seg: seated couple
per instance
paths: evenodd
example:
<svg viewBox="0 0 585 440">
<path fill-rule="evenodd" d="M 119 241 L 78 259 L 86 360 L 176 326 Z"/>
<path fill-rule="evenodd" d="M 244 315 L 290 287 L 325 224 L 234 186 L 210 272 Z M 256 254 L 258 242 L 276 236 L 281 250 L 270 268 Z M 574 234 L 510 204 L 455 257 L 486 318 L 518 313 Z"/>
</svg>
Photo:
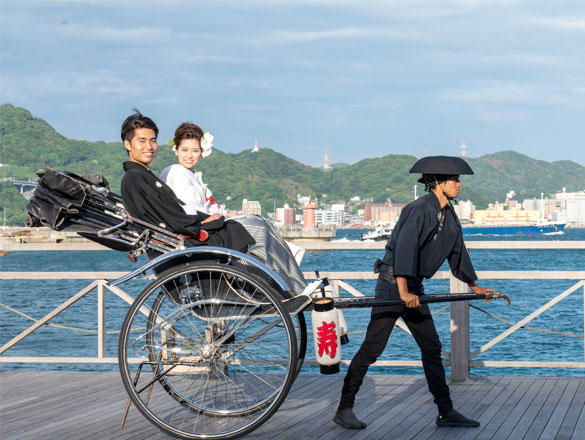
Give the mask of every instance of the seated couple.
<svg viewBox="0 0 585 440">
<path fill-rule="evenodd" d="M 128 154 L 128 160 L 123 165 L 125 172 L 121 184 L 121 193 L 124 204 L 129 214 L 137 218 L 186 237 L 188 246 L 208 245 L 228 248 L 253 255 L 280 275 L 296 294 L 304 290 L 306 282 L 287 244 L 270 223 L 260 216 L 241 216 L 227 220 L 211 196 L 210 192 L 195 173 L 194 168 L 200 158 L 208 156 L 211 152 L 212 137 L 195 124 L 183 123 L 176 129 L 173 149 L 180 163 L 165 168 L 158 179 L 150 170 L 150 165 L 155 156 L 158 146 L 157 142 L 158 128 L 153 120 L 136 111 L 122 123 L 121 137 Z"/>
</svg>

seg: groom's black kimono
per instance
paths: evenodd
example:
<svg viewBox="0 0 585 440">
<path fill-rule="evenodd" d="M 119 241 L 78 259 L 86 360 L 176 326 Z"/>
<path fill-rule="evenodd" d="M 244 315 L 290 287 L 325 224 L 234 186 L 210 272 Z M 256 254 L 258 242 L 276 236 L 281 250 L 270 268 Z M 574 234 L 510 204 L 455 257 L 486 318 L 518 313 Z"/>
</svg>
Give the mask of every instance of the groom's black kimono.
<svg viewBox="0 0 585 440">
<path fill-rule="evenodd" d="M 128 161 L 123 164 L 125 172 L 121 184 L 121 194 L 124 205 L 129 214 L 136 218 L 172 232 L 186 236 L 188 244 L 192 246 L 203 245 L 223 247 L 246 252 L 249 245 L 254 243 L 253 239 L 243 227 L 238 222 L 217 220 L 203 224 L 200 222 L 210 216 L 201 212 L 196 215 L 189 215 L 185 213 L 179 201 L 170 187 L 142 165 Z M 201 229 L 208 231 L 209 237 L 204 241 L 199 241 L 199 234 Z"/>
</svg>

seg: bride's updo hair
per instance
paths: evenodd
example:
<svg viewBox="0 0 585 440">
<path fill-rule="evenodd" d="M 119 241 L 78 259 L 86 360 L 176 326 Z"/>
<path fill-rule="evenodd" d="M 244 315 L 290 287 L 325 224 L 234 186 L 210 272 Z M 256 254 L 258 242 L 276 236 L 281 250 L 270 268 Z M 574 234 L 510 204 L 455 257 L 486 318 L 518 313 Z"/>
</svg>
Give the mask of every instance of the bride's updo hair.
<svg viewBox="0 0 585 440">
<path fill-rule="evenodd" d="M 174 148 L 177 148 L 183 140 L 190 139 L 196 139 L 200 143 L 204 133 L 200 126 L 188 122 L 184 122 L 176 129 L 174 137 Z"/>
</svg>

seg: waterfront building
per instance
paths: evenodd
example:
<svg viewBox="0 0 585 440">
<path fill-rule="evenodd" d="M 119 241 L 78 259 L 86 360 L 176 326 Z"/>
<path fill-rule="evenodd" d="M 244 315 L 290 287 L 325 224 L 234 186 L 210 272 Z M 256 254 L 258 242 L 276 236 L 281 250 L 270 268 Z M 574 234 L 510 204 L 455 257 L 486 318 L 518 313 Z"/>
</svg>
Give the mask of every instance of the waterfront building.
<svg viewBox="0 0 585 440">
<path fill-rule="evenodd" d="M 571 200 L 585 200 L 585 190 L 576 192 L 567 192 L 565 187 L 563 187 L 561 192 L 552 195 L 552 198 L 566 202 L 566 201 Z"/>
<path fill-rule="evenodd" d="M 571 199 L 566 201 L 566 216 L 565 218 L 568 224 L 572 226 L 585 226 L 585 199 L 577 200 Z"/>
<path fill-rule="evenodd" d="M 373 217 L 372 213 L 374 208 L 388 206 L 385 204 L 366 204 L 364 207 L 364 221 L 367 222 L 371 222 L 373 218 Z"/>
<path fill-rule="evenodd" d="M 554 198 L 550 199 L 548 197 L 540 199 L 535 198 L 531 199 L 525 199 L 522 204 L 522 208 L 526 210 L 534 210 L 541 213 L 541 220 L 546 221 L 556 221 L 560 217 L 564 217 L 565 205 L 564 201 Z"/>
<path fill-rule="evenodd" d="M 250 201 L 246 199 L 243 199 L 242 206 L 242 214 L 245 215 L 261 215 L 261 206 L 259 201 Z"/>
<path fill-rule="evenodd" d="M 285 204 L 284 207 L 276 209 L 276 222 L 287 225 L 293 224 L 295 223 L 296 211 L 294 208 L 290 208 L 289 204 Z"/>
<path fill-rule="evenodd" d="M 346 216 L 345 209 L 345 203 L 337 203 L 331 205 L 331 210 L 333 211 L 337 211 L 338 213 L 338 217 L 336 225 L 342 227 L 344 226 L 345 222 L 345 214 Z"/>
<path fill-rule="evenodd" d="M 315 210 L 315 225 L 330 225 L 343 226 L 343 211 L 335 210 Z"/>
<path fill-rule="evenodd" d="M 568 225 L 575 226 L 585 226 L 585 191 L 571 192 L 567 192 L 565 187 L 563 187 L 561 192 L 552 195 L 551 197 L 560 202 L 561 210 L 564 210 L 565 217 L 564 218 Z"/>
<path fill-rule="evenodd" d="M 384 205 L 372 208 L 372 223 L 379 224 L 393 224 L 397 222 L 400 216 L 402 209 L 407 205 L 403 204 L 392 204 L 388 205 Z"/>
<path fill-rule="evenodd" d="M 468 201 L 459 201 L 454 207 L 455 212 L 461 222 L 465 223 L 471 221 L 472 213 L 475 209 L 475 207 L 471 201 L 467 200 Z"/>
</svg>

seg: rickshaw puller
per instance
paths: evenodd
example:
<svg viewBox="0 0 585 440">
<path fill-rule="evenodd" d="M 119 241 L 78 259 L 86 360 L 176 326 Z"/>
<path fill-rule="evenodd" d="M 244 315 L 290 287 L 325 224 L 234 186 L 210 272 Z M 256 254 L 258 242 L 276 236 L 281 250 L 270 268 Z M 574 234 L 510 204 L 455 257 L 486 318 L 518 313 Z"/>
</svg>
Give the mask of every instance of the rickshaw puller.
<svg viewBox="0 0 585 440">
<path fill-rule="evenodd" d="M 402 299 L 403 305 L 373 307 L 364 342 L 352 360 L 345 378 L 338 409 L 333 419 L 335 423 L 350 429 L 362 429 L 367 426 L 355 416 L 353 409 L 355 398 L 370 365 L 374 363 L 384 350 L 397 319 L 401 316 L 411 332 L 421 351 L 422 363 L 428 386 L 439 412 L 436 423 L 439 427 L 477 427 L 480 423 L 465 417 L 453 408 L 441 358 L 441 345 L 428 304 L 420 304 L 419 295 L 424 294 L 423 279 L 432 277 L 447 258 L 454 276 L 468 284 L 474 294 L 484 294 L 494 290 L 478 286 L 475 282 L 477 278 L 462 237 L 462 229 L 450 201 L 458 196 L 461 185 L 459 175 L 474 173 L 463 159 L 446 156 L 432 156 L 419 159 L 411 169 L 410 173 L 423 173 L 418 182 L 423 183 L 428 194 L 405 206 L 386 246 L 384 259 L 377 261 L 375 270 L 379 275 L 374 296 L 381 300 Z"/>
</svg>

